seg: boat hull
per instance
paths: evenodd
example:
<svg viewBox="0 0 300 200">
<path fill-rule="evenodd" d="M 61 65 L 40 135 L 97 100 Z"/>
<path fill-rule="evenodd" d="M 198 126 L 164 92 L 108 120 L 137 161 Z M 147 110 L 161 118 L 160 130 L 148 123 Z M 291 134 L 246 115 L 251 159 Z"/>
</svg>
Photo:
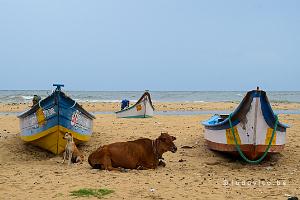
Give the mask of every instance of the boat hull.
<svg viewBox="0 0 300 200">
<path fill-rule="evenodd" d="M 118 118 L 146 118 L 153 117 L 154 113 L 154 109 L 151 101 L 150 94 L 147 92 L 146 92 L 135 105 L 132 106 L 123 110 L 116 112 L 117 119 Z"/>
<path fill-rule="evenodd" d="M 267 145 L 255 145 L 247 144 L 243 145 L 243 143 L 240 147 L 241 151 L 245 154 L 247 158 L 253 160 L 258 158 L 262 156 L 267 148 L 269 146 Z M 212 142 L 208 140 L 205 140 L 205 144 L 209 149 L 217 151 L 224 152 L 232 154 L 236 156 L 238 155 L 238 153 L 236 149 L 236 146 L 232 144 L 228 144 L 218 143 Z M 268 153 L 271 154 L 279 153 L 284 150 L 285 145 L 272 145 L 269 150 Z"/>
<path fill-rule="evenodd" d="M 273 133 L 274 124 L 274 114 L 264 93 L 255 93 L 254 91 L 244 100 L 233 114 L 232 123 L 233 128 L 236 139 L 235 141 L 230 127 L 228 122 L 228 118 L 220 122 L 215 122 L 219 120 L 217 116 L 212 117 L 209 121 L 203 122 L 204 128 L 204 138 L 205 138 L 207 147 L 213 150 L 237 154 L 236 142 L 238 143 L 243 153 L 250 159 L 256 159 L 262 156 L 267 149 L 268 146 Z M 274 133 L 274 137 L 271 143 L 268 153 L 279 153 L 284 149 L 286 138 L 286 130 L 287 126 L 279 123 L 277 129 Z"/>
<path fill-rule="evenodd" d="M 73 136 L 75 143 L 80 143 L 88 141 L 92 135 L 93 121 L 94 117 L 86 111 L 78 104 L 61 92 L 57 91 L 37 104 L 29 110 L 19 116 L 21 133 L 20 132 L 20 137 L 23 141 L 28 142 L 47 150 L 55 154 L 59 154 L 63 152 L 67 141 L 62 138 L 66 132 L 70 132 Z"/>
</svg>

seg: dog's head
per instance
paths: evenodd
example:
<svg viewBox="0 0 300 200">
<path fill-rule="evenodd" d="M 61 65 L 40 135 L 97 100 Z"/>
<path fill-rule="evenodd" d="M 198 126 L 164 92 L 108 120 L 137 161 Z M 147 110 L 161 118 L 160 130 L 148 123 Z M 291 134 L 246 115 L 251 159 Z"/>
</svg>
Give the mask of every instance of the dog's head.
<svg viewBox="0 0 300 200">
<path fill-rule="evenodd" d="M 68 141 L 69 143 L 69 141 L 73 141 L 73 137 L 71 133 L 67 132 L 66 132 L 63 138 L 64 139 Z"/>
</svg>

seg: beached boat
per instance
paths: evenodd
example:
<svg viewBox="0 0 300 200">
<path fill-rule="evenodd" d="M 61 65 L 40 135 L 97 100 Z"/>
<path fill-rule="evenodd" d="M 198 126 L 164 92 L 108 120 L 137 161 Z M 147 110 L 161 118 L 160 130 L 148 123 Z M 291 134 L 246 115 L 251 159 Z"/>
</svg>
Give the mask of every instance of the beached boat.
<svg viewBox="0 0 300 200">
<path fill-rule="evenodd" d="M 277 116 L 273 112 L 265 91 L 260 90 L 257 87 L 257 90 L 249 91 L 239 105 L 231 115 L 214 115 L 208 120 L 201 123 L 205 126 L 204 135 L 208 148 L 219 151 L 238 153 L 248 162 L 259 162 L 269 153 L 277 153 L 283 150 L 285 143 L 287 125 L 280 123 Z"/>
<path fill-rule="evenodd" d="M 116 111 L 116 116 L 119 118 L 145 118 L 152 117 L 154 112 L 154 107 L 153 107 L 151 99 L 150 94 L 147 90 L 142 96 L 133 106 L 125 108 L 124 109 L 117 112 Z"/>
<path fill-rule="evenodd" d="M 89 140 L 92 134 L 93 120 L 95 117 L 82 108 L 78 103 L 67 96 L 60 90 L 63 85 L 57 84 L 52 85 L 57 87 L 53 93 L 33 106 L 30 110 L 26 111 L 18 116 L 20 120 L 20 127 L 21 131 L 20 136 L 23 141 L 32 143 L 32 144 L 52 152 L 55 154 L 59 154 L 63 152 L 67 141 L 62 138 L 66 132 L 72 133 L 75 143 L 81 143 Z"/>
</svg>

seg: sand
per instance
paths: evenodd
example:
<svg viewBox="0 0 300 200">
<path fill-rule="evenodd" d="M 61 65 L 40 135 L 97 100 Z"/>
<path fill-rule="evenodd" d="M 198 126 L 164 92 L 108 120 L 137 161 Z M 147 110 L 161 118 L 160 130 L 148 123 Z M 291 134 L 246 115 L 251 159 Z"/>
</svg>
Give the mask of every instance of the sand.
<svg viewBox="0 0 300 200">
<path fill-rule="evenodd" d="M 186 111 L 209 110 L 232 110 L 238 106 L 239 102 L 202 102 L 196 103 L 176 102 L 155 102 L 154 105 L 156 111 Z M 97 103 L 79 102 L 85 109 L 91 112 L 114 112 L 120 110 L 120 103 L 100 102 Z M 0 103 L 0 112 L 22 112 L 25 110 L 30 108 L 31 104 L 29 103 Z M 300 103 L 272 103 L 272 108 L 279 110 L 293 110 L 300 109 Z"/>
<path fill-rule="evenodd" d="M 76 198 L 70 195 L 70 191 L 85 188 L 105 188 L 114 190 L 115 192 L 105 197 L 105 199 L 229 199 L 287 199 L 287 195 L 293 195 L 300 196 L 300 133 L 300 115 L 280 115 L 280 120 L 292 126 L 287 132 L 287 143 L 284 151 L 280 154 L 269 157 L 259 165 L 249 165 L 238 159 L 230 156 L 208 150 L 204 145 L 203 128 L 199 122 L 210 117 L 206 115 L 180 116 L 157 116 L 147 119 L 118 119 L 113 115 L 105 114 L 96 116 L 92 139 L 84 145 L 79 147 L 86 157 L 99 146 L 118 141 L 133 140 L 142 137 L 154 138 L 158 137 L 161 131 L 166 131 L 177 137 L 176 144 L 179 150 L 175 153 L 168 152 L 163 155 L 167 163 L 166 168 L 160 167 L 155 170 L 147 170 L 143 171 L 131 170 L 127 173 L 92 170 L 87 162 L 70 166 L 61 163 L 63 157 L 54 155 L 38 148 L 22 142 L 18 137 L 19 130 L 17 117 L 13 115 L 0 115 L 0 199 L 97 199 L 94 197 L 88 197 Z M 188 105 L 170 103 L 159 107 L 164 108 L 182 108 L 186 109 Z M 220 102 L 220 109 L 225 109 L 229 106 L 235 106 L 230 104 L 222 105 Z M 2 111 L 6 109 L 11 110 L 8 106 L 0 106 Z M 94 109 L 93 104 L 85 107 L 91 111 L 90 107 Z M 192 148 L 181 148 L 186 145 Z M 216 109 L 214 103 L 211 108 Z"/>
</svg>

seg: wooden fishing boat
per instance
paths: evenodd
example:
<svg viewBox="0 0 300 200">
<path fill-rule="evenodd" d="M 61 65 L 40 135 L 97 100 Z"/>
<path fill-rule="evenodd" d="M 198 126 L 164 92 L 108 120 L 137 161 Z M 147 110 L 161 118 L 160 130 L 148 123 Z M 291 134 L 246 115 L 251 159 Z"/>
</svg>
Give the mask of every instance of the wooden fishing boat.
<svg viewBox="0 0 300 200">
<path fill-rule="evenodd" d="M 57 84 L 52 85 L 57 87 L 53 93 L 33 106 L 30 110 L 26 111 L 18 116 L 20 120 L 20 128 L 21 130 L 20 137 L 23 141 L 32 143 L 32 144 L 52 152 L 55 154 L 59 154 L 63 152 L 67 141 L 62 138 L 66 132 L 72 133 L 76 144 L 88 141 L 90 139 L 92 132 L 94 116 L 85 110 L 77 103 L 69 97 L 65 95 L 66 94 L 60 90 L 63 85 Z"/>
<path fill-rule="evenodd" d="M 154 112 L 154 107 L 153 107 L 151 99 L 150 94 L 147 90 L 138 101 L 132 106 L 116 112 L 116 116 L 119 118 L 145 118 L 152 117 Z"/>
<path fill-rule="evenodd" d="M 286 134 L 286 130 L 289 126 L 279 122 L 271 107 L 265 91 L 260 90 L 257 87 L 257 90 L 249 91 L 240 104 L 232 114 L 228 115 L 214 115 L 208 120 L 201 123 L 205 126 L 204 135 L 208 148 L 219 151 L 226 152 L 239 153 L 246 161 L 251 162 L 255 159 L 260 159 L 260 161 L 269 153 L 277 153 L 283 150 L 285 144 Z"/>
</svg>

